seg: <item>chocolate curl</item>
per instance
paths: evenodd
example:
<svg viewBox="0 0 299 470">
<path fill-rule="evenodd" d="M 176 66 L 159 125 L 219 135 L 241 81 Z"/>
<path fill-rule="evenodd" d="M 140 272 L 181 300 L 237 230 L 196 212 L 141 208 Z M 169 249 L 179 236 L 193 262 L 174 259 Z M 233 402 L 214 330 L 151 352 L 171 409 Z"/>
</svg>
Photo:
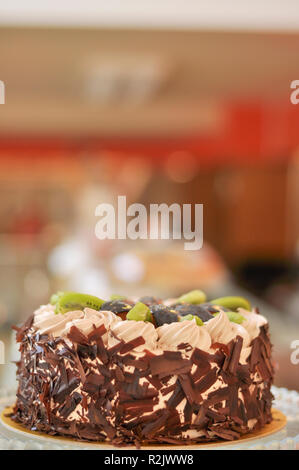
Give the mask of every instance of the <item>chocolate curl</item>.
<svg viewBox="0 0 299 470">
<path fill-rule="evenodd" d="M 185 374 L 180 374 L 182 375 L 179 375 L 178 379 L 183 390 L 188 401 L 191 405 L 195 402 L 196 398 L 194 389 L 193 389 L 191 381 L 189 376 Z"/>
<path fill-rule="evenodd" d="M 206 402 L 208 406 L 214 405 L 225 400 L 228 400 L 229 396 L 229 392 L 230 388 L 229 387 L 225 387 L 214 391 L 210 392 L 207 399 L 207 402 Z"/>
<path fill-rule="evenodd" d="M 213 433 L 215 435 L 219 437 L 224 440 L 234 440 L 239 438 L 240 436 L 240 434 L 238 432 L 223 428 L 220 426 L 214 427 L 209 428 Z"/>
<path fill-rule="evenodd" d="M 65 403 L 64 403 L 59 411 L 60 416 L 66 419 L 76 408 L 79 402 L 80 403 L 82 399 L 81 394 L 74 392 L 72 395 L 67 397 Z"/>
<path fill-rule="evenodd" d="M 125 354 L 129 352 L 139 346 L 146 343 L 145 342 L 144 337 L 140 336 L 122 345 L 121 349 L 120 350 L 120 354 Z"/>
<path fill-rule="evenodd" d="M 218 369 L 214 368 L 206 374 L 200 381 L 195 384 L 195 389 L 198 395 L 206 391 L 207 390 L 216 382 L 217 378 L 217 370 Z"/>
<path fill-rule="evenodd" d="M 107 331 L 104 325 L 100 325 L 99 327 L 95 328 L 94 329 L 88 336 L 88 340 L 91 344 L 95 343 L 97 348 L 97 353 L 96 351 L 97 357 L 101 360 L 103 364 L 107 364 L 109 359 L 108 360 L 108 356 L 106 348 L 103 341 L 103 335 L 108 332 Z"/>
<path fill-rule="evenodd" d="M 34 319 L 34 315 L 31 315 L 21 327 L 19 327 L 15 325 L 12 326 L 12 329 L 16 331 L 16 341 L 18 342 L 22 342 L 26 333 L 32 326 Z"/>
<path fill-rule="evenodd" d="M 189 359 L 183 359 L 181 353 L 179 352 L 166 351 L 161 355 L 152 357 L 150 360 L 150 369 L 153 376 L 157 375 L 161 378 L 166 377 L 170 375 L 177 375 L 187 373 L 191 370 L 192 364 Z"/>
<path fill-rule="evenodd" d="M 147 437 L 151 437 L 157 431 L 162 428 L 165 423 L 165 422 L 169 416 L 170 412 L 167 410 L 163 410 L 161 417 L 156 420 L 146 425 L 142 430 L 142 435 Z"/>
<path fill-rule="evenodd" d="M 243 339 L 241 336 L 237 336 L 236 340 L 232 348 L 232 350 L 229 364 L 228 369 L 230 373 L 234 375 L 236 373 L 237 367 L 238 366 L 241 352 L 243 343 Z"/>
<path fill-rule="evenodd" d="M 103 430 L 107 435 L 109 439 L 113 439 L 115 435 L 115 429 L 109 423 L 103 414 L 97 409 L 93 403 L 91 403 L 89 407 L 88 415 L 91 421 L 96 425 L 103 429 Z"/>
<path fill-rule="evenodd" d="M 86 379 L 86 375 L 82 364 L 80 358 L 78 354 L 75 355 L 75 360 L 78 370 L 82 383 L 84 384 Z"/>
<path fill-rule="evenodd" d="M 179 381 L 176 382 L 176 387 L 173 393 L 169 399 L 166 404 L 168 408 L 176 408 L 181 402 L 184 398 L 185 396 Z"/>
<path fill-rule="evenodd" d="M 107 331 L 107 330 L 103 324 L 96 328 L 95 326 L 93 330 L 93 331 L 90 332 L 88 336 L 89 343 L 95 341 L 96 343 L 101 342 L 102 345 L 102 337 Z"/>
<path fill-rule="evenodd" d="M 84 391 L 92 395 L 99 393 L 99 390 L 101 386 L 105 383 L 105 377 L 99 374 L 95 373 L 90 373 L 86 378 L 84 385 L 82 389 Z"/>
<path fill-rule="evenodd" d="M 209 420 L 206 417 L 206 410 L 204 406 L 201 406 L 194 421 L 194 428 L 198 430 L 200 430 L 205 427 Z"/>
<path fill-rule="evenodd" d="M 67 336 L 67 338 L 73 342 L 74 343 L 85 345 L 89 346 L 89 342 L 88 337 L 83 334 L 76 326 L 72 326 Z"/>
</svg>

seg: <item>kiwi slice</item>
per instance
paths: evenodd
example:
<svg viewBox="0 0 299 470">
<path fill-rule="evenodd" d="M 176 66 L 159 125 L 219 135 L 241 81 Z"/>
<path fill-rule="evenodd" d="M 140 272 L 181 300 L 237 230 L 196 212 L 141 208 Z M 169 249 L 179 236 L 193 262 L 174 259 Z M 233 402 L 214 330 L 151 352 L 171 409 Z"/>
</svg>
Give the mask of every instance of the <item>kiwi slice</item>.
<svg viewBox="0 0 299 470">
<path fill-rule="evenodd" d="M 78 310 L 82 310 L 85 308 L 91 308 L 95 310 L 100 310 L 101 306 L 105 301 L 95 296 L 74 292 L 65 292 L 57 298 L 56 307 L 55 313 L 65 313 L 69 311 Z"/>
<path fill-rule="evenodd" d="M 238 296 L 225 296 L 227 297 L 223 297 L 215 299 L 209 302 L 211 303 L 211 304 L 224 307 L 230 310 L 231 311 L 236 311 L 238 308 L 242 308 L 246 310 L 251 310 L 251 306 L 249 301 L 246 298 Z"/>
</svg>

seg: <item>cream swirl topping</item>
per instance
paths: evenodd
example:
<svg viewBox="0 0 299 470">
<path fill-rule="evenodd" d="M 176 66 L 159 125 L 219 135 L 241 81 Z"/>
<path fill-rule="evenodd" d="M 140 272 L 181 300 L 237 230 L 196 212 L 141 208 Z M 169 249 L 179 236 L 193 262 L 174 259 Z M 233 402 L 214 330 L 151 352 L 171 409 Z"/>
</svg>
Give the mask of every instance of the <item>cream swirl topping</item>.
<svg viewBox="0 0 299 470">
<path fill-rule="evenodd" d="M 39 334 L 51 334 L 55 337 L 62 336 L 67 336 L 72 326 L 76 326 L 83 334 L 87 335 L 92 331 L 94 327 L 98 327 L 103 324 L 107 330 L 112 326 L 122 320 L 112 312 L 108 311 L 97 311 L 86 307 L 83 311 L 80 310 L 67 312 L 64 314 L 55 314 L 55 306 L 49 304 L 41 306 L 38 310 L 35 311 L 34 318 L 33 327 L 41 333 Z M 103 341 L 107 340 L 107 335 L 103 337 Z"/>
<path fill-rule="evenodd" d="M 135 351 L 141 351 L 145 349 L 155 349 L 157 345 L 157 341 L 158 337 L 156 330 L 152 323 L 148 322 L 129 320 L 124 320 L 126 321 L 121 321 L 112 327 L 108 337 L 108 342 L 109 348 L 119 343 L 119 340 L 123 340 L 124 342 L 128 342 L 140 336 L 142 336 L 145 342 L 145 343 L 135 348 Z"/>
<path fill-rule="evenodd" d="M 252 340 L 259 335 L 260 331 L 260 327 L 268 323 L 265 317 L 252 311 L 248 311 L 244 309 L 240 308 L 239 307 L 238 311 L 245 319 L 242 323 L 242 325 L 247 331 L 250 337 L 250 341 Z"/>
<path fill-rule="evenodd" d="M 186 343 L 204 350 L 209 350 L 211 343 L 220 342 L 226 344 L 239 335 L 243 338 L 242 360 L 250 353 L 250 349 L 246 350 L 253 339 L 259 335 L 261 325 L 267 324 L 265 317 L 252 311 L 247 311 L 241 308 L 237 310 L 245 319 L 241 325 L 236 323 L 230 322 L 226 313 L 222 311 L 203 326 L 198 326 L 194 320 L 178 322 L 167 324 L 155 329 L 152 323 L 128 320 L 123 321 L 111 311 L 98 311 L 88 308 L 81 310 L 68 312 L 64 314 L 55 314 L 55 306 L 49 304 L 42 306 L 34 312 L 33 328 L 43 334 L 51 334 L 55 337 L 62 336 L 67 336 L 72 326 L 76 326 L 83 334 L 88 335 L 94 327 L 104 325 L 107 331 L 112 330 L 112 335 L 107 333 L 103 336 L 103 340 L 106 345 L 113 346 L 120 340 L 127 342 L 139 336 L 144 337 L 145 343 L 135 349 L 137 350 L 161 348 L 175 350 L 179 344 Z"/>
<path fill-rule="evenodd" d="M 80 318 L 84 315 L 82 311 L 76 311 L 68 312 L 65 314 L 55 314 L 55 307 L 51 304 L 40 306 L 40 308 L 34 312 L 34 318 L 33 327 L 41 333 L 39 334 L 51 334 L 55 337 L 60 336 L 65 328 L 66 324 L 71 321 Z"/>
<path fill-rule="evenodd" d="M 229 321 L 228 317 L 224 311 L 220 311 L 214 318 L 205 323 L 205 325 L 211 336 L 213 343 L 217 342 L 227 344 L 238 335 L 243 338 L 243 347 L 247 347 L 250 342 L 250 337 L 246 329 L 242 325 Z"/>
<path fill-rule="evenodd" d="M 121 321 L 120 317 L 119 317 L 110 311 L 97 311 L 93 309 L 89 308 L 85 308 L 83 318 L 79 318 L 69 321 L 66 325 L 62 335 L 63 336 L 68 334 L 72 326 L 76 326 L 83 334 L 88 335 L 93 329 L 104 325 L 107 331 L 115 324 Z M 104 344 L 107 344 L 108 340 L 108 335 L 106 332 L 102 337 Z"/>
<path fill-rule="evenodd" d="M 211 343 L 211 338 L 209 333 L 205 326 L 198 326 L 194 319 L 190 321 L 186 320 L 179 322 L 174 322 L 169 324 L 165 324 L 158 328 L 157 329 L 159 339 L 158 343 L 158 347 L 170 349 L 177 349 L 177 346 L 181 344 L 186 343 L 190 344 L 193 348 L 196 347 L 203 350 L 207 351 L 210 347 Z"/>
</svg>

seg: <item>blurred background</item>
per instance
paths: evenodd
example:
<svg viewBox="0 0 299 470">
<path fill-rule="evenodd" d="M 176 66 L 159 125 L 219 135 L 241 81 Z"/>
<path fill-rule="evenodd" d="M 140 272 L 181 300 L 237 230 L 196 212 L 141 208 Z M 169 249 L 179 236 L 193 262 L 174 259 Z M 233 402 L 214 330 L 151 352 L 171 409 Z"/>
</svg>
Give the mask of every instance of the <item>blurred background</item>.
<svg viewBox="0 0 299 470">
<path fill-rule="evenodd" d="M 0 365 L 0 386 L 13 385 L 15 369 L 9 362 L 17 357 L 10 326 L 22 322 L 39 304 L 46 303 L 53 291 L 68 289 L 91 293 L 105 298 L 112 294 L 175 296 L 194 288 L 202 288 L 212 297 L 231 294 L 246 295 L 270 321 L 277 372 L 276 385 L 299 390 L 299 365 L 290 364 L 291 342 L 299 338 L 299 274 L 299 107 L 290 103 L 290 83 L 299 77 L 299 4 L 294 1 L 266 1 L 238 2 L 228 1 L 224 12 L 222 2 L 164 1 L 156 5 L 143 1 L 122 1 L 46 2 L 12 0 L 0 8 L 0 78 L 5 84 L 5 105 L 0 106 L 0 338 L 6 345 L 6 365 Z M 95 236 L 95 207 L 102 202 L 116 203 L 118 195 L 126 195 L 128 203 L 204 203 L 204 247 L 199 251 L 183 251 L 183 241 L 117 240 L 98 240 Z"/>
</svg>

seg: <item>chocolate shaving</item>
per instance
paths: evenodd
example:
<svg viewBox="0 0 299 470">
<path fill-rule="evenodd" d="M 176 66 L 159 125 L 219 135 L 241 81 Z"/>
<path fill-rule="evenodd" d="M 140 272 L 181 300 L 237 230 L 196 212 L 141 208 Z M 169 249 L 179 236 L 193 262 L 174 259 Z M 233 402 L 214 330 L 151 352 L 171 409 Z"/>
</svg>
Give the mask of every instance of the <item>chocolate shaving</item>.
<svg viewBox="0 0 299 470">
<path fill-rule="evenodd" d="M 187 359 L 183 359 L 180 352 L 175 352 L 167 351 L 162 355 L 156 356 L 150 359 L 150 369 L 153 376 L 157 375 L 161 378 L 166 377 L 170 375 L 176 375 L 190 372 L 192 365 L 191 361 Z"/>
<path fill-rule="evenodd" d="M 72 326 L 67 336 L 69 340 L 73 341 L 72 342 L 84 345 L 89 345 L 89 341 L 88 339 L 76 326 Z"/>
<path fill-rule="evenodd" d="M 97 344 L 100 340 L 102 344 L 102 337 L 107 331 L 104 325 L 102 325 L 98 327 L 93 329 L 93 330 L 88 336 L 88 340 L 91 342 L 95 341 Z"/>
<path fill-rule="evenodd" d="M 142 433 L 143 436 L 150 437 L 163 426 L 169 415 L 169 411 L 168 410 L 164 410 L 161 417 L 149 423 L 143 428 Z"/>
<path fill-rule="evenodd" d="M 194 403 L 196 397 L 195 396 L 195 392 L 192 386 L 192 383 L 189 376 L 185 374 L 181 374 L 178 379 L 183 390 L 188 401 L 191 405 Z"/>
<path fill-rule="evenodd" d="M 113 439 L 115 435 L 115 430 L 112 425 L 109 424 L 107 420 L 99 410 L 95 407 L 93 403 L 91 403 L 89 407 L 88 414 L 88 415 L 90 419 L 93 423 L 101 428 L 103 428 L 104 431 L 107 435 L 109 439 Z"/>
<path fill-rule="evenodd" d="M 13 329 L 17 332 L 16 336 L 16 340 L 17 342 L 21 342 L 22 341 L 24 337 L 26 332 L 30 329 L 33 323 L 34 319 L 34 315 L 31 315 L 21 327 L 20 327 L 13 325 L 12 328 Z"/>
<path fill-rule="evenodd" d="M 60 416 L 64 417 L 62 418 L 67 418 L 76 408 L 78 404 L 82 400 L 81 395 L 75 392 L 72 396 L 69 396 L 67 397 L 65 402 L 62 407 L 59 411 Z"/>
<path fill-rule="evenodd" d="M 173 393 L 166 404 L 168 408 L 176 408 L 181 402 L 184 398 L 184 393 L 181 386 L 180 385 L 178 381 L 176 384 L 176 387 Z"/>
<path fill-rule="evenodd" d="M 213 368 L 199 381 L 195 384 L 195 389 L 197 393 L 202 393 L 209 389 L 216 381 L 217 379 L 217 369 L 215 368 Z"/>
<path fill-rule="evenodd" d="M 228 399 L 229 397 L 229 392 L 230 388 L 228 387 L 224 387 L 219 389 L 218 389 L 209 393 L 207 400 L 207 404 L 210 406 Z"/>
<path fill-rule="evenodd" d="M 124 344 L 120 350 L 120 354 L 125 354 L 129 352 L 139 346 L 146 343 L 145 342 L 144 337 L 140 336 Z"/>
<path fill-rule="evenodd" d="M 95 373 L 90 373 L 86 378 L 82 390 L 86 392 L 91 395 L 96 394 L 99 392 L 100 388 L 105 382 L 105 377 L 99 374 Z"/>
<path fill-rule="evenodd" d="M 232 348 L 232 350 L 230 358 L 229 366 L 228 368 L 230 373 L 234 375 L 238 366 L 241 352 L 243 343 L 243 338 L 239 336 L 237 336 L 237 337 Z"/>
<path fill-rule="evenodd" d="M 201 406 L 198 412 L 194 421 L 194 426 L 197 430 L 201 430 L 207 423 L 209 421 L 206 417 L 206 411 L 204 407 L 205 406 Z"/>
</svg>

